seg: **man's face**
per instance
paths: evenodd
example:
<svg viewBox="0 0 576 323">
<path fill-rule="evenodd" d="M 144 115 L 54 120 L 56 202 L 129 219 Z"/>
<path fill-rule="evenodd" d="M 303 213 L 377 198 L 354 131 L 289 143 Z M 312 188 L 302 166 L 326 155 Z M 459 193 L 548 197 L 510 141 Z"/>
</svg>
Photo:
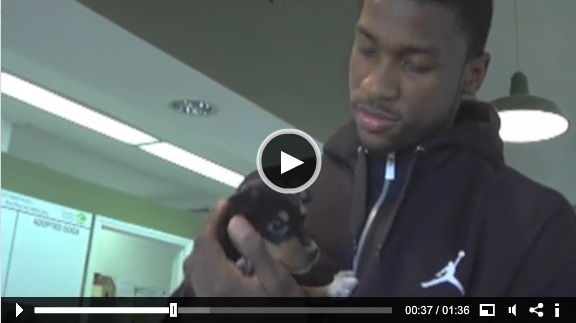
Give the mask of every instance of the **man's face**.
<svg viewBox="0 0 576 323">
<path fill-rule="evenodd" d="M 360 140 L 363 146 L 374 151 L 389 151 L 411 145 L 448 128 L 451 124 L 458 105 L 463 94 L 473 95 L 483 78 L 487 60 L 467 60 L 467 36 L 458 24 L 453 12 L 433 2 L 422 2 L 410 0 L 365 0 L 357 26 L 355 40 L 350 59 L 349 82 L 351 101 Z"/>
</svg>

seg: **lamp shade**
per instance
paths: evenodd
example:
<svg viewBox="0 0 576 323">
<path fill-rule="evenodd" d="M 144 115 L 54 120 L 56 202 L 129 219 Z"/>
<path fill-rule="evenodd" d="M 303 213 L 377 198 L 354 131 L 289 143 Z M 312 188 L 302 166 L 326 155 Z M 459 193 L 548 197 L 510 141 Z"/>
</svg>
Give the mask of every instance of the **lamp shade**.
<svg viewBox="0 0 576 323">
<path fill-rule="evenodd" d="M 534 142 L 548 140 L 559 136 L 565 133 L 569 127 L 569 123 L 562 113 L 557 104 L 550 100 L 537 96 L 531 95 L 529 91 L 528 78 L 521 72 L 517 72 L 512 76 L 509 96 L 497 99 L 492 102 L 498 111 L 501 121 L 500 135 L 503 141 L 507 142 L 522 143 Z"/>
</svg>

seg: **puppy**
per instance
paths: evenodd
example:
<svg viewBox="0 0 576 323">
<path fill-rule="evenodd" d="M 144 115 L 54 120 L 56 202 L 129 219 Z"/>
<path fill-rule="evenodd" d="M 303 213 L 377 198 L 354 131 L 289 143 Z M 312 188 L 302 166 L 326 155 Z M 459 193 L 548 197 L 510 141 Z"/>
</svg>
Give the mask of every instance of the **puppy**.
<svg viewBox="0 0 576 323">
<path fill-rule="evenodd" d="M 246 183 L 239 188 L 238 192 L 230 197 L 226 214 L 229 221 L 233 215 L 243 215 L 260 234 L 264 240 L 266 249 L 273 258 L 283 263 L 293 275 L 301 275 L 307 273 L 318 260 L 320 253 L 318 246 L 304 229 L 303 224 L 306 213 L 305 204 L 311 200 L 311 196 L 306 191 L 299 194 L 281 194 L 271 189 L 260 180 L 254 180 Z M 315 287 L 301 286 L 305 294 L 310 297 L 349 297 L 358 283 L 352 271 L 341 271 L 335 275 L 333 281 L 328 285 Z M 246 275 L 253 275 L 254 271 L 251 263 L 240 255 L 229 238 L 226 229 L 223 227 L 219 237 L 228 258 L 236 262 L 237 267 Z"/>
</svg>

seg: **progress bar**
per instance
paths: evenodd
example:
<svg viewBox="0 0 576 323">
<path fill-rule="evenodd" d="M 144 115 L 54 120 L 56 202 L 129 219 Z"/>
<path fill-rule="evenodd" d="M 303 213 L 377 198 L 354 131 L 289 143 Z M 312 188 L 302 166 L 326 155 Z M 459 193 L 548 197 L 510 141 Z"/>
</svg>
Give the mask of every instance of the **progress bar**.
<svg viewBox="0 0 576 323">
<path fill-rule="evenodd" d="M 169 314 L 169 307 L 34 307 L 34 314 Z"/>
<path fill-rule="evenodd" d="M 177 303 L 171 303 L 169 307 L 34 307 L 34 314 L 170 314 L 170 317 L 177 317 L 177 314 L 392 314 L 392 307 L 177 307 Z"/>
</svg>

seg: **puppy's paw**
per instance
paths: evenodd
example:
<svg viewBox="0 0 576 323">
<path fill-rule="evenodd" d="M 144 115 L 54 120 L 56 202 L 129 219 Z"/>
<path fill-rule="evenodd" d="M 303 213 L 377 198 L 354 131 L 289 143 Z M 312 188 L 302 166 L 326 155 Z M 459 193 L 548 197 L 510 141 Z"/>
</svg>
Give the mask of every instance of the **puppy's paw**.
<svg viewBox="0 0 576 323">
<path fill-rule="evenodd" d="M 248 260 L 242 257 L 243 258 L 238 259 L 236 263 L 236 267 L 241 271 L 243 275 L 248 276 L 252 276 L 254 273 L 254 269 L 251 262 Z"/>
<path fill-rule="evenodd" d="M 333 282 L 329 286 L 328 291 L 329 297 L 349 297 L 357 286 L 358 284 L 358 280 L 355 276 L 354 271 L 341 271 L 334 276 Z"/>
</svg>

